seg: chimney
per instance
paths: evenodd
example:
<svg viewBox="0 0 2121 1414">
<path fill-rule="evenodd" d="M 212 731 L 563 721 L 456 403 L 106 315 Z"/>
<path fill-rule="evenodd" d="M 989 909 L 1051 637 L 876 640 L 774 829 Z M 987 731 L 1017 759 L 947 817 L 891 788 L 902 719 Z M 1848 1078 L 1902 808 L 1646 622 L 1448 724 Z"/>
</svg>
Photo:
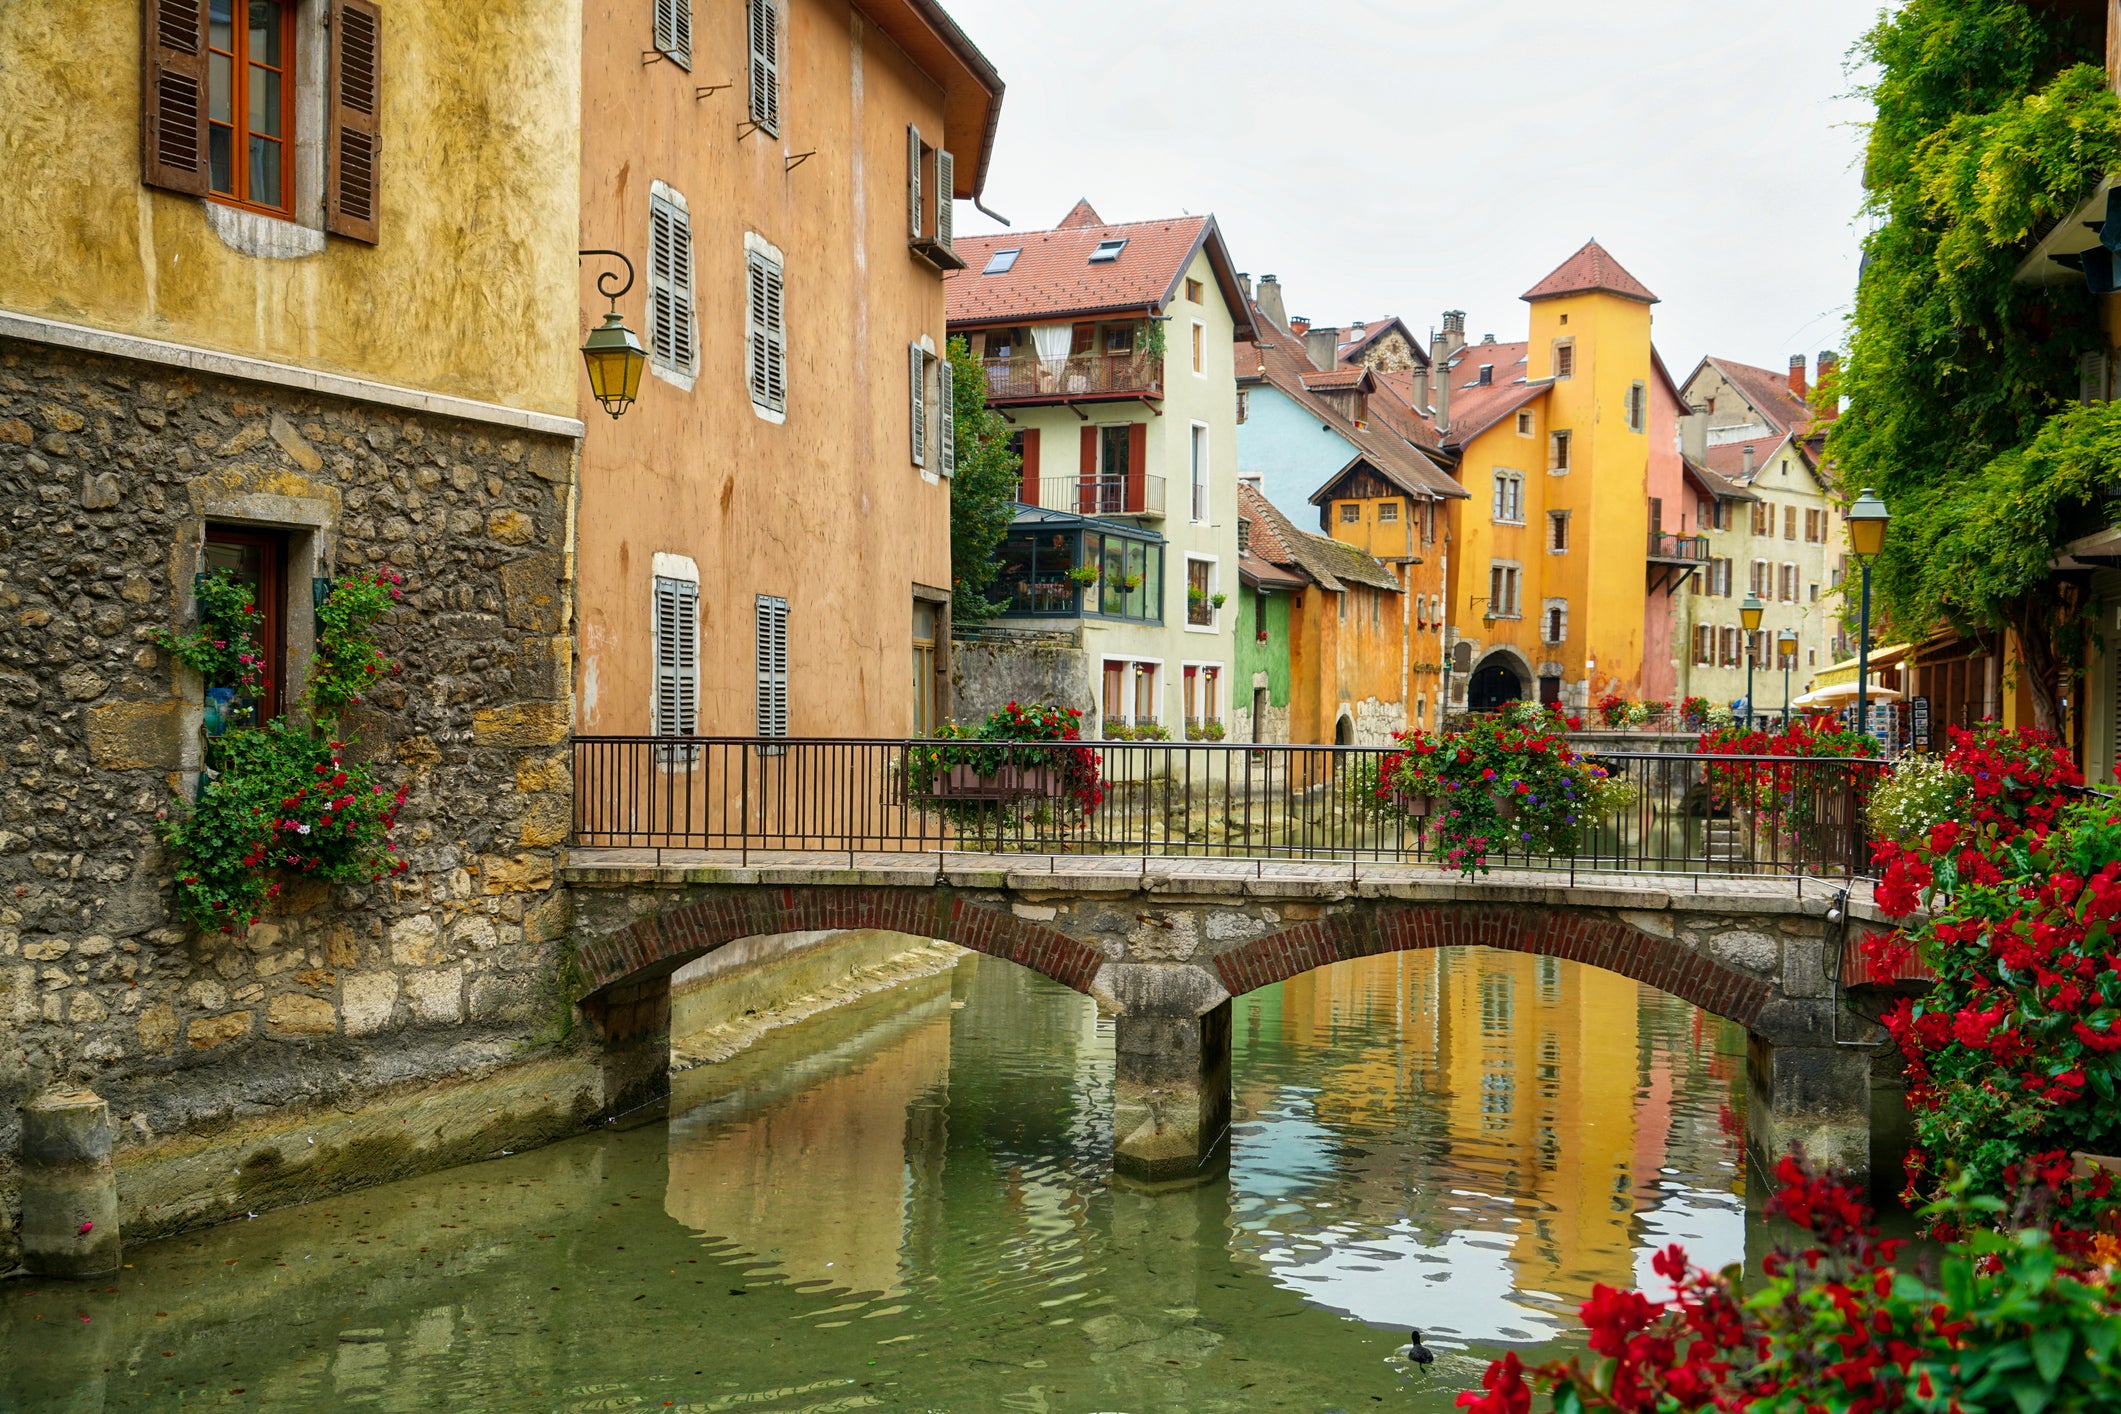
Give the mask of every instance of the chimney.
<svg viewBox="0 0 2121 1414">
<path fill-rule="evenodd" d="M 1691 411 L 1680 419 L 1681 450 L 1684 458 L 1698 465 L 1705 465 L 1709 414 L 1704 411 Z"/>
<path fill-rule="evenodd" d="M 1349 342 L 1359 341 L 1364 335 L 1366 328 L 1365 321 L 1357 320 L 1350 323 L 1349 330 Z"/>
<path fill-rule="evenodd" d="M 1818 385 L 1828 390 L 1831 396 L 1821 415 L 1824 420 L 1832 420 L 1838 416 L 1838 390 L 1833 388 L 1834 377 L 1838 372 L 1838 354 L 1832 350 L 1821 350 L 1817 356 L 1816 368 Z"/>
<path fill-rule="evenodd" d="M 1418 364 L 1410 370 L 1412 382 L 1412 399 L 1415 409 L 1419 411 L 1426 409 L 1429 402 L 1429 391 L 1430 375 L 1428 367 Z"/>
<path fill-rule="evenodd" d="M 1309 328 L 1304 336 L 1306 351 L 1315 367 L 1322 371 L 1337 367 L 1337 350 L 1340 342 L 1338 329 L 1330 326 Z"/>
<path fill-rule="evenodd" d="M 1742 445 L 1742 468 L 1743 476 L 1749 480 L 1754 476 L 1756 468 L 1755 463 L 1755 447 L 1749 442 Z"/>
<path fill-rule="evenodd" d="M 1244 297 L 1248 301 L 1253 301 L 1254 293 L 1252 281 L 1248 272 L 1237 272 L 1237 279 Z"/>
<path fill-rule="evenodd" d="M 1260 311 L 1277 325 L 1288 327 L 1288 318 L 1285 312 L 1282 291 L 1276 275 L 1269 273 L 1260 277 L 1254 302 Z"/>
<path fill-rule="evenodd" d="M 1465 312 L 1461 310 L 1446 310 L 1443 316 L 1443 331 L 1441 341 L 1444 345 L 1444 354 L 1439 356 L 1439 362 L 1465 345 Z"/>
<path fill-rule="evenodd" d="M 1447 359 L 1440 356 L 1435 359 L 1432 397 L 1434 414 L 1433 421 L 1440 440 L 1446 439 L 1451 429 L 1450 416 L 1450 395 L 1453 375 Z"/>
<path fill-rule="evenodd" d="M 1291 332 L 1299 337 L 1305 335 L 1311 325 L 1307 318 L 1300 316 L 1294 316 L 1289 319 L 1286 326 Z"/>
<path fill-rule="evenodd" d="M 1807 362 L 1805 354 L 1797 354 L 1790 357 L 1788 384 L 1790 392 L 1801 401 L 1808 397 L 1807 377 Z"/>
</svg>

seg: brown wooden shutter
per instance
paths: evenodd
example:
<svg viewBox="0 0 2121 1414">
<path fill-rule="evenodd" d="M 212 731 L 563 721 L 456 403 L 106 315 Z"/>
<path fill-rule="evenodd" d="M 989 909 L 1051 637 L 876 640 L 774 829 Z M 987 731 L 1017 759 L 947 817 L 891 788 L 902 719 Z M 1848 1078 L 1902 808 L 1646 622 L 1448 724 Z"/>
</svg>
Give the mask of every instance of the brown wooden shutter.
<svg viewBox="0 0 2121 1414">
<path fill-rule="evenodd" d="M 1025 505 L 1039 506 L 1039 489 L 1040 431 L 1034 428 L 1026 428 L 1021 435 L 1021 481 L 1020 498 Z"/>
<path fill-rule="evenodd" d="M 142 182 L 147 185 L 202 196 L 208 189 L 207 131 L 208 127 L 206 0 L 143 0 L 142 137 Z"/>
<path fill-rule="evenodd" d="M 1085 426 L 1081 430 L 1078 495 L 1078 512 L 1086 515 L 1094 514 L 1097 508 L 1098 448 L 1099 429 L 1093 426 Z"/>
<path fill-rule="evenodd" d="M 372 0 L 330 0 L 330 61 L 329 87 L 330 119 L 327 135 L 328 172 L 326 226 L 331 233 L 372 244 L 378 240 L 380 184 L 380 104 L 381 70 L 380 7 Z"/>
<path fill-rule="evenodd" d="M 1145 423 L 1130 424 L 1128 436 L 1129 446 L 1125 505 L 1129 512 L 1138 513 L 1145 511 L 1147 434 L 1148 428 Z"/>
</svg>

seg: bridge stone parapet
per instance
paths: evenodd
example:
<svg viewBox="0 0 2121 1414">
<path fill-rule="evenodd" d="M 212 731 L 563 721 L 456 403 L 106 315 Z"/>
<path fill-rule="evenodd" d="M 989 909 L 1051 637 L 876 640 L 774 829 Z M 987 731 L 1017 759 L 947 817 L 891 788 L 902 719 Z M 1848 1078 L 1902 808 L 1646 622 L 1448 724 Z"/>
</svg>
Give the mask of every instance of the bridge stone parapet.
<svg viewBox="0 0 2121 1414">
<path fill-rule="evenodd" d="M 576 894 L 576 995 L 624 1072 L 609 1089 L 642 1100 L 668 1082 L 657 1061 L 670 972 L 738 938 L 821 929 L 880 929 L 940 939 L 1024 966 L 1095 998 L 1117 1021 L 1115 1164 L 1122 1172 L 1155 1179 L 1195 1172 L 1216 1152 L 1229 1115 L 1230 999 L 1321 966 L 1384 952 L 1481 945 L 1566 959 L 1646 982 L 1746 1028 L 1749 1039 L 1748 1144 L 1763 1158 L 1801 1142 L 1813 1156 L 1860 1171 L 1869 1169 L 1869 1052 L 1843 1043 L 1861 1024 L 1836 1015 L 1834 892 L 1814 882 L 1610 877 L 1571 884 L 1565 877 L 1506 875 L 1463 881 L 1404 866 L 1237 865 L 1228 861 L 1055 858 L 718 861 L 658 865 L 584 855 L 562 870 Z M 1860 900 L 1840 905 L 1862 927 L 1868 906 Z"/>
</svg>

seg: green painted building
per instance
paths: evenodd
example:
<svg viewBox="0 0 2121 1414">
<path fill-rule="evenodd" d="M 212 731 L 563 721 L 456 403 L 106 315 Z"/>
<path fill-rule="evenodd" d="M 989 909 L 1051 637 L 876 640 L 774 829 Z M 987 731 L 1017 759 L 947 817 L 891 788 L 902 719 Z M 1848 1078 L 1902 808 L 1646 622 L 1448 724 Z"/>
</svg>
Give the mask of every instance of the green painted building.
<svg viewBox="0 0 2121 1414">
<path fill-rule="evenodd" d="M 1291 689 L 1291 607 L 1307 583 L 1301 576 L 1252 554 L 1250 543 L 1252 517 L 1246 509 L 1254 488 L 1240 485 L 1238 525 L 1240 591 L 1237 606 L 1232 740 L 1286 743 L 1289 739 L 1289 708 Z"/>
</svg>

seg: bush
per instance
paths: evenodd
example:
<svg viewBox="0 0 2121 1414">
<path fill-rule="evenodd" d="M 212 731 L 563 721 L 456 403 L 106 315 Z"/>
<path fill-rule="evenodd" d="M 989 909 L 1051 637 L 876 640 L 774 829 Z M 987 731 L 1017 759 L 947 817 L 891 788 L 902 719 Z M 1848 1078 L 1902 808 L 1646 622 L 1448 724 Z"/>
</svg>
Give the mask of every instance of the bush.
<svg viewBox="0 0 2121 1414">
<path fill-rule="evenodd" d="M 1928 833 L 1931 827 L 1958 814 L 1970 796 L 1970 783 L 1935 754 L 1910 754 L 1897 760 L 1892 774 L 1875 785 L 1865 814 L 1873 838 L 1905 845 Z"/>
</svg>

